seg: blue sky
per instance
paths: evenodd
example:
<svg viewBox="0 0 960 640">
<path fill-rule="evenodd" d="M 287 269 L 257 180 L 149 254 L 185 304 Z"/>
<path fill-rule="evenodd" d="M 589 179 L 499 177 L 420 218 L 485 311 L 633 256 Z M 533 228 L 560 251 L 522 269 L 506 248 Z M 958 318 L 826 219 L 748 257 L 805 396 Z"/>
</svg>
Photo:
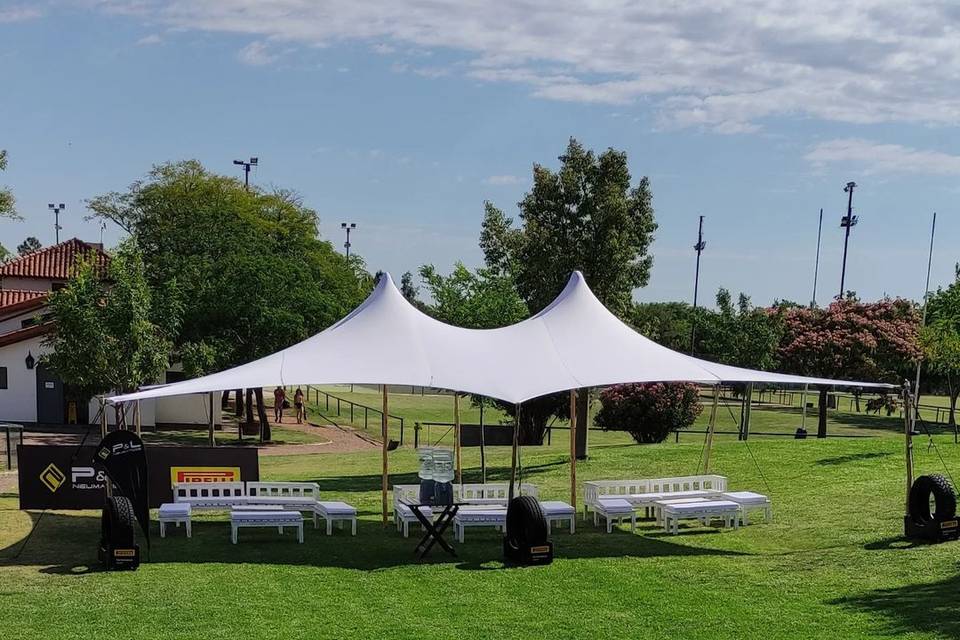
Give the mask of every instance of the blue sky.
<svg viewBox="0 0 960 640">
<path fill-rule="evenodd" d="M 822 304 L 838 291 L 846 181 L 858 182 L 847 284 L 864 298 L 922 295 L 931 213 L 939 212 L 933 286 L 952 280 L 960 228 L 955 206 L 960 190 L 960 88 L 960 13 L 947 3 L 902 4 L 865 1 L 846 8 L 818 2 L 791 9 L 777 3 L 693 2 L 669 9 L 656 3 L 498 2 L 332 2 L 251 0 L 0 2 L 0 147 L 8 150 L 11 164 L 0 180 L 14 190 L 24 222 L 0 222 L 0 241 L 10 250 L 29 234 L 53 243 L 53 221 L 47 202 L 65 202 L 62 237 L 100 238 L 98 223 L 83 221 L 87 197 L 124 188 L 158 162 L 196 157 L 212 169 L 233 174 L 232 159 L 257 155 L 254 183 L 294 188 L 321 216 L 321 234 L 342 245 L 341 220 L 359 224 L 352 245 L 370 267 L 398 274 L 429 262 L 446 271 L 458 259 L 473 267 L 481 262 L 477 239 L 485 198 L 512 214 L 529 184 L 533 162 L 554 166 L 570 135 L 593 147 L 627 150 L 634 178 L 651 177 L 658 223 L 651 285 L 635 293 L 639 300 L 691 299 L 697 215 L 706 215 L 701 290 L 708 300 L 720 285 L 765 304 L 779 297 L 807 302 L 811 294 L 818 211 L 825 208 L 819 298 Z M 105 230 L 108 245 L 120 238 L 116 229 Z"/>
</svg>

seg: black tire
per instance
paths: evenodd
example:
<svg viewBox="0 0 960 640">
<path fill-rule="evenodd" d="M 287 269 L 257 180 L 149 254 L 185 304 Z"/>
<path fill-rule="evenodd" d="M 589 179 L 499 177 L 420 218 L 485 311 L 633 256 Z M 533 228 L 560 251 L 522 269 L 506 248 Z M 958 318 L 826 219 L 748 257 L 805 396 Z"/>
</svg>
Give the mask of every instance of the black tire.
<svg viewBox="0 0 960 640">
<path fill-rule="evenodd" d="M 909 494 L 909 514 L 914 523 L 921 525 L 954 519 L 956 515 L 957 500 L 955 492 L 949 481 L 944 476 L 937 474 L 920 476 L 914 481 Z M 931 495 L 935 500 L 935 509 L 931 514 L 930 501 Z"/>
<path fill-rule="evenodd" d="M 114 496 L 107 499 L 102 513 L 101 524 L 102 546 L 113 548 L 125 548 L 134 546 L 135 515 L 131 501 L 123 496 Z"/>
<path fill-rule="evenodd" d="M 531 496 L 520 496 L 514 498 L 509 504 L 506 517 L 506 534 L 507 540 L 514 548 L 518 548 L 541 545 L 547 541 L 547 522 L 543 511 L 537 499 Z"/>
</svg>

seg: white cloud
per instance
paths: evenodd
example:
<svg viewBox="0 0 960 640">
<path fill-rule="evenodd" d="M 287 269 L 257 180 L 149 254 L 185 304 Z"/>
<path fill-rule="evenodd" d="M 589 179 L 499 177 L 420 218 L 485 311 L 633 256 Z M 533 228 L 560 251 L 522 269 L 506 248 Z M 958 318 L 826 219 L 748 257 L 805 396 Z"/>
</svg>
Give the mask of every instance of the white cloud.
<svg viewBox="0 0 960 640">
<path fill-rule="evenodd" d="M 657 111 L 660 127 L 696 127 L 726 133 L 751 132 L 766 118 L 787 116 L 853 123 L 902 122 L 954 126 L 960 119 L 960 6 L 953 0 L 896 3 L 884 0 L 786 2 L 782 0 L 691 0 L 680 4 L 666 0 L 644 2 L 561 0 L 506 3 L 439 3 L 434 0 L 331 0 L 321 3 L 310 0 L 204 0 L 100 0 L 99 6 L 180 28 L 227 32 L 317 47 L 350 40 L 365 43 L 377 52 L 398 55 L 442 49 L 464 54 L 467 64 L 460 66 L 468 76 L 491 82 L 514 82 L 529 86 L 533 94 L 545 99 L 620 105 L 649 101 Z"/>
<path fill-rule="evenodd" d="M 43 15 L 43 11 L 38 8 L 25 5 L 15 5 L 7 7 L 0 7 L 0 24 L 18 22 L 39 18 Z"/>
<path fill-rule="evenodd" d="M 140 46 L 145 46 L 161 44 L 163 41 L 159 34 L 150 34 L 139 39 L 136 44 Z"/>
<path fill-rule="evenodd" d="M 484 179 L 483 183 L 491 185 L 501 186 L 506 185 L 516 185 L 524 182 L 523 178 L 513 175 L 493 175 Z"/>
<path fill-rule="evenodd" d="M 903 146 L 896 144 L 881 143 L 855 138 L 829 140 L 817 144 L 805 155 L 805 159 L 816 167 L 821 168 L 831 164 L 841 163 L 855 166 L 865 174 L 899 174 L 960 175 L 960 156 L 937 151 L 923 150 Z"/>
<path fill-rule="evenodd" d="M 274 62 L 278 59 L 278 55 L 270 51 L 267 44 L 261 41 L 253 41 L 241 49 L 238 53 L 238 59 L 243 63 L 254 66 L 261 66 L 270 64 Z"/>
</svg>

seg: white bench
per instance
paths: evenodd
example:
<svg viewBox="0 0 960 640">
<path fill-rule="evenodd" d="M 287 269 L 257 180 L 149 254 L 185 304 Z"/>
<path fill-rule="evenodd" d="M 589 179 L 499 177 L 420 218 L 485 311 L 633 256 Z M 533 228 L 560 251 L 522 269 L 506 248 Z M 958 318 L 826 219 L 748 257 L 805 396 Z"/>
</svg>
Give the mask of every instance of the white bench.
<svg viewBox="0 0 960 640">
<path fill-rule="evenodd" d="M 299 543 L 303 543 L 303 517 L 299 512 L 289 511 L 283 509 L 246 511 L 234 508 L 231 512 L 231 540 L 234 545 L 238 542 L 238 529 L 246 527 L 276 527 L 282 536 L 284 527 L 295 527 L 297 531 L 297 538 Z"/>
<path fill-rule="evenodd" d="M 612 524 L 615 519 L 621 525 L 624 519 L 629 518 L 631 525 L 631 532 L 635 532 L 636 528 L 636 514 L 632 504 L 627 500 L 620 498 L 600 498 L 592 507 L 594 519 L 594 525 L 598 526 L 598 516 L 602 516 L 606 521 L 606 526 L 608 534 L 612 532 Z"/>
<path fill-rule="evenodd" d="M 189 482 L 173 484 L 174 503 L 189 503 L 193 509 L 217 509 L 222 510 L 229 509 L 234 506 L 248 504 L 245 482 Z"/>
<path fill-rule="evenodd" d="M 703 475 L 627 480 L 610 480 L 590 481 L 584 483 L 584 513 L 585 517 L 600 498 L 617 498 L 629 500 L 637 509 L 645 508 L 649 517 L 652 503 L 658 500 L 665 499 L 663 494 L 672 494 L 683 493 L 689 496 L 709 497 L 718 495 L 727 489 L 727 479 L 723 476 L 708 474 Z M 696 494 L 690 494 L 686 492 L 699 492 Z"/>
<path fill-rule="evenodd" d="M 499 530 L 505 531 L 507 509 L 500 507 L 485 507 L 481 508 L 461 507 L 453 518 L 454 533 L 456 538 L 460 543 L 464 543 L 464 530 L 468 527 L 493 527 Z"/>
<path fill-rule="evenodd" d="M 710 501 L 710 498 L 704 497 L 688 497 L 684 498 L 679 498 L 665 499 L 657 501 L 653 504 L 654 517 L 657 524 L 662 526 L 663 522 L 662 509 L 665 506 L 675 504 L 701 503 Z"/>
<path fill-rule="evenodd" d="M 572 535 L 575 531 L 576 509 L 567 503 L 560 501 L 541 501 L 540 505 L 544 513 L 547 524 L 548 535 L 552 529 L 552 524 L 555 522 L 559 524 L 566 521 L 569 525 L 569 530 Z"/>
<path fill-rule="evenodd" d="M 764 518 L 766 522 L 772 522 L 772 505 L 770 499 L 766 496 L 758 493 L 747 491 L 736 491 L 734 492 L 725 492 L 720 495 L 722 499 L 731 501 L 740 505 L 741 509 L 741 516 L 742 524 L 749 525 L 747 513 L 748 509 L 764 511 Z"/>
<path fill-rule="evenodd" d="M 328 536 L 332 534 L 332 529 L 335 522 L 351 522 L 351 534 L 355 536 L 357 532 L 357 512 L 356 508 L 344 502 L 338 501 L 328 501 L 326 502 L 316 502 L 313 508 L 313 513 L 314 527 L 318 528 L 318 517 L 326 521 L 326 532 Z"/>
<path fill-rule="evenodd" d="M 191 505 L 188 503 L 164 503 L 160 505 L 158 516 L 160 537 L 164 538 L 167 524 L 174 523 L 178 528 L 181 524 L 185 524 L 186 538 L 192 537 L 191 513 Z"/>
<path fill-rule="evenodd" d="M 709 500 L 701 502 L 694 502 L 667 504 L 662 505 L 661 510 L 664 528 L 667 533 L 678 534 L 679 520 L 690 519 L 695 519 L 706 525 L 710 519 L 718 518 L 724 520 L 724 526 L 738 528 L 741 513 L 739 504 L 728 500 Z"/>
</svg>

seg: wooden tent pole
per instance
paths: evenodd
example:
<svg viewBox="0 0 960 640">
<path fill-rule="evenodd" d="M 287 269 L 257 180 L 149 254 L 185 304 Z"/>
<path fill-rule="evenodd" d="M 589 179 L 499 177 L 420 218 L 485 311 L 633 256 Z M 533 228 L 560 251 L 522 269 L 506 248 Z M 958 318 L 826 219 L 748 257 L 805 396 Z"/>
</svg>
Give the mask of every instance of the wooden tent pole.
<svg viewBox="0 0 960 640">
<path fill-rule="evenodd" d="M 461 447 L 461 426 L 459 393 L 455 392 L 454 395 L 454 435 L 455 441 L 454 446 L 456 470 L 456 478 L 457 484 L 462 484 L 462 470 Z"/>
<path fill-rule="evenodd" d="M 508 497 L 511 502 L 513 498 L 516 478 L 518 453 L 519 439 L 520 409 L 520 403 L 515 404 L 515 421 L 513 435 L 512 447 L 511 470 Z"/>
<path fill-rule="evenodd" d="M 388 486 L 389 482 L 388 473 L 388 388 L 386 384 L 382 384 L 382 415 L 381 426 L 382 448 L 382 523 L 385 528 L 388 523 Z"/>
<path fill-rule="evenodd" d="M 716 418 L 718 406 L 719 390 L 720 384 L 714 385 L 714 390 L 710 418 L 705 449 L 704 470 L 704 474 L 709 474 L 711 452 L 716 423 Z"/>
<path fill-rule="evenodd" d="M 570 503 L 576 513 L 577 502 L 576 481 L 576 438 L 577 430 L 576 407 L 576 390 L 570 389 L 570 428 L 569 432 L 570 436 Z"/>
<path fill-rule="evenodd" d="M 905 515 L 909 516 L 910 506 L 910 494 L 913 482 L 914 468 L 913 461 L 912 424 L 914 415 L 911 409 L 911 396 L 908 382 L 904 384 L 902 393 L 903 401 L 903 407 L 905 442 L 906 491 L 905 496 Z"/>
<path fill-rule="evenodd" d="M 212 447 L 216 445 L 214 430 L 215 432 L 214 415 L 214 392 L 210 392 L 208 395 L 209 404 L 208 427 L 208 444 Z"/>
<path fill-rule="evenodd" d="M 486 484 L 487 480 L 485 457 L 485 437 L 484 414 L 484 406 L 481 402 L 480 409 L 480 454 L 482 478 L 483 484 Z"/>
<path fill-rule="evenodd" d="M 141 422 L 141 408 L 140 401 L 138 398 L 135 405 L 135 431 L 138 437 L 141 436 L 142 425 Z"/>
</svg>

